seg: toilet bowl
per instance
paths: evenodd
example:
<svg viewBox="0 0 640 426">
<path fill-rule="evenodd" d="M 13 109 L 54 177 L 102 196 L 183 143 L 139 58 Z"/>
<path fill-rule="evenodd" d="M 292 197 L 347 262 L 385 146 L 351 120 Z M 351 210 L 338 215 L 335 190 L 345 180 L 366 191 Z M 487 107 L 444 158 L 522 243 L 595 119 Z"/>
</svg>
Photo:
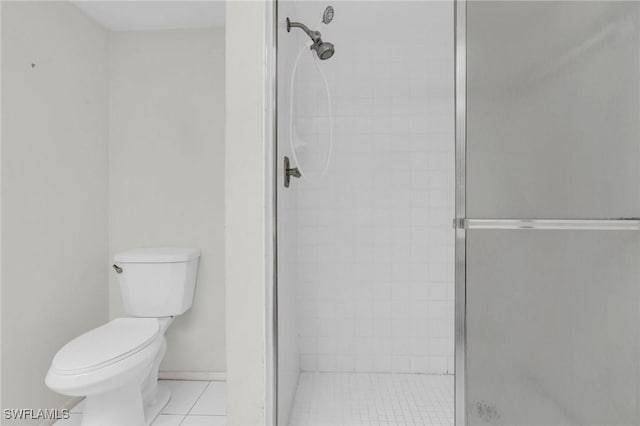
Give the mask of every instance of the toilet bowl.
<svg viewBox="0 0 640 426">
<path fill-rule="evenodd" d="M 45 381 L 49 388 L 62 394 L 74 396 L 87 396 L 83 418 L 83 424 L 92 425 L 148 425 L 159 413 L 169 400 L 169 392 L 157 386 L 152 390 L 154 380 L 145 380 L 156 373 L 155 382 L 157 382 L 157 368 L 154 361 L 159 364 L 166 346 L 164 333 L 172 318 L 118 318 L 100 327 L 81 335 L 64 346 L 55 356 Z M 114 405 L 117 410 L 110 410 Z"/>
<path fill-rule="evenodd" d="M 82 426 L 149 426 L 170 400 L 169 389 L 158 384 L 158 369 L 167 348 L 165 333 L 176 316 L 191 308 L 199 251 L 191 249 L 141 249 L 117 255 L 115 268 L 118 272 L 127 313 L 138 316 L 115 319 L 72 340 L 56 353 L 45 379 L 46 386 L 61 394 L 73 396 L 87 396 L 82 419 Z"/>
</svg>

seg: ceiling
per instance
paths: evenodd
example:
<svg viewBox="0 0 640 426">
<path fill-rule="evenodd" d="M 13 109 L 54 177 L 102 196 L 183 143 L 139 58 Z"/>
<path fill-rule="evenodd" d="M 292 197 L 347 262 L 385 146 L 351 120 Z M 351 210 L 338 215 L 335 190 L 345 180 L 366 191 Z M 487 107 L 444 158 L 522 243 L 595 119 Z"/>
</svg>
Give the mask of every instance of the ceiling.
<svg viewBox="0 0 640 426">
<path fill-rule="evenodd" d="M 217 27 L 223 27 L 225 22 L 225 2 L 221 0 L 215 1 L 157 1 L 152 0 L 138 1 L 91 1 L 71 0 L 75 5 L 108 29 L 116 31 L 174 29 Z"/>
</svg>

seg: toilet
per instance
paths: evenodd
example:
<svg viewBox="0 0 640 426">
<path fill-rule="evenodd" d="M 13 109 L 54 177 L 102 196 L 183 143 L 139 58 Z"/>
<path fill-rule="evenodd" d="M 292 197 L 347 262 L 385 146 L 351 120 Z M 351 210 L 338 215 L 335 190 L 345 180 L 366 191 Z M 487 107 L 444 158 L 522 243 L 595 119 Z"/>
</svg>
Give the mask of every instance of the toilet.
<svg viewBox="0 0 640 426">
<path fill-rule="evenodd" d="M 116 255 L 113 267 L 118 275 L 125 311 L 130 317 L 118 318 L 85 333 L 69 342 L 56 353 L 45 379 L 46 385 L 57 393 L 73 396 L 87 396 L 81 424 L 85 426 L 149 426 L 170 400 L 170 391 L 158 383 L 158 368 L 166 352 L 165 333 L 175 316 L 182 314 L 192 307 L 200 250 L 184 248 L 146 248 L 127 251 Z"/>
</svg>

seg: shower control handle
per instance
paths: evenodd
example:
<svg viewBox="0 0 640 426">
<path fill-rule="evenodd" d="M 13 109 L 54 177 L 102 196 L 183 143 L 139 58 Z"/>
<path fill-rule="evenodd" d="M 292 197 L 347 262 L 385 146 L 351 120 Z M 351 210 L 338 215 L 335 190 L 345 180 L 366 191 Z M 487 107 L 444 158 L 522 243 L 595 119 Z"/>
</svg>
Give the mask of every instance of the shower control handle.
<svg viewBox="0 0 640 426">
<path fill-rule="evenodd" d="M 285 188 L 288 188 L 290 184 L 290 180 L 292 176 L 296 178 L 300 178 L 301 174 L 298 168 L 297 167 L 293 168 L 290 167 L 290 160 L 286 155 L 284 158 L 284 184 Z"/>
</svg>

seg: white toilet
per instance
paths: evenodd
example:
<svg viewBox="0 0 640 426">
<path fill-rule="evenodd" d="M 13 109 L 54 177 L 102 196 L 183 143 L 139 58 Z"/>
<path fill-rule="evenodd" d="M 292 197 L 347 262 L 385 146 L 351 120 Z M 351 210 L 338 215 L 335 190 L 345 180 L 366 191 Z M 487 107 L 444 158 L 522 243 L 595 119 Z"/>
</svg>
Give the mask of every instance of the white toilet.
<svg viewBox="0 0 640 426">
<path fill-rule="evenodd" d="M 185 312 L 192 306 L 200 250 L 196 249 L 174 248 L 148 248 L 132 250 L 116 255 L 114 268 L 118 274 L 125 312 L 132 317 L 115 319 L 74 339 L 57 352 L 45 379 L 47 386 L 58 393 L 74 396 L 87 396 L 82 421 L 82 426 L 148 426 L 170 400 L 169 389 L 158 384 L 158 369 L 166 350 L 165 332 L 175 317 Z"/>
</svg>

